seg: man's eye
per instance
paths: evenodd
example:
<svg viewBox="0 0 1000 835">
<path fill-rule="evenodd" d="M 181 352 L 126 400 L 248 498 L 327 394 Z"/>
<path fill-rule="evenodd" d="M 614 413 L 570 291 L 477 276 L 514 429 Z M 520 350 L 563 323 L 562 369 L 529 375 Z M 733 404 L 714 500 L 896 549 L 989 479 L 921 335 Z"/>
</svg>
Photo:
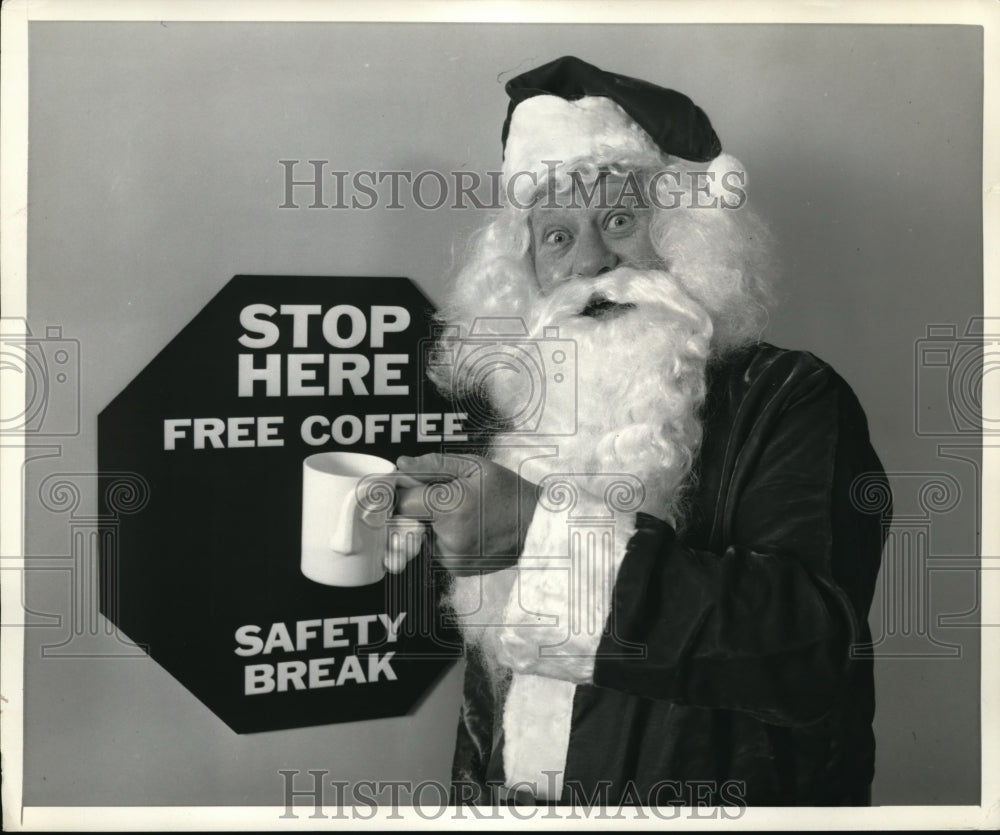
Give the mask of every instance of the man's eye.
<svg viewBox="0 0 1000 835">
<path fill-rule="evenodd" d="M 548 233 L 544 238 L 544 242 L 554 244 L 561 244 L 566 242 L 569 238 L 568 234 L 564 231 L 560 230 L 556 230 Z"/>
<path fill-rule="evenodd" d="M 630 225 L 633 221 L 633 217 L 632 213 L 622 212 L 611 215 L 607 220 L 604 226 L 608 229 L 621 229 Z"/>
</svg>

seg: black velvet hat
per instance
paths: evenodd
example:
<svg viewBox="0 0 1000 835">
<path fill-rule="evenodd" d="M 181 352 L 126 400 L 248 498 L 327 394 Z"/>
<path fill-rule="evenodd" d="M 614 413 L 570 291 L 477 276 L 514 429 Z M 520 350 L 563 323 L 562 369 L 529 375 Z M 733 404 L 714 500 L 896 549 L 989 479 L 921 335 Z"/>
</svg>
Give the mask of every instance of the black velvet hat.
<svg viewBox="0 0 1000 835">
<path fill-rule="evenodd" d="M 506 88 L 510 101 L 502 132 L 502 141 L 506 153 L 515 111 L 523 103 L 536 96 L 555 96 L 573 103 L 589 97 L 600 97 L 612 100 L 664 153 L 697 162 L 711 161 L 721 153 L 721 144 L 706 114 L 686 95 L 645 81 L 605 71 L 576 57 L 566 56 L 521 74 L 507 82 Z"/>
</svg>

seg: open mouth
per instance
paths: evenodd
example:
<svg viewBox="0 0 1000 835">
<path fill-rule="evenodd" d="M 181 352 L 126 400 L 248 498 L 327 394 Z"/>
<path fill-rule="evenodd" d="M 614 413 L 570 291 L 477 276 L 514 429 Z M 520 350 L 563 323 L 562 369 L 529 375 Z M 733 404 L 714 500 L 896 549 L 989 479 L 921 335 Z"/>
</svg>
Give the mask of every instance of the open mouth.
<svg viewBox="0 0 1000 835">
<path fill-rule="evenodd" d="M 586 305 L 578 315 L 593 318 L 604 318 L 620 314 L 628 310 L 636 308 L 632 302 L 621 303 L 613 301 L 600 294 L 594 294 L 588 301 Z"/>
</svg>

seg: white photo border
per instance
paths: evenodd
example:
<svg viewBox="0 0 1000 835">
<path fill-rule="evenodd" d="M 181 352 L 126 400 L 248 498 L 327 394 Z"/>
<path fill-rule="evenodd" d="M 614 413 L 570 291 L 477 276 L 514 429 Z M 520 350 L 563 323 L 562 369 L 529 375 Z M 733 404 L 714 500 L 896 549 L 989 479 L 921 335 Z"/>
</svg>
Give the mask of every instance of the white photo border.
<svg viewBox="0 0 1000 835">
<path fill-rule="evenodd" d="M 1000 69 L 1000 5 L 989 0 L 826 3 L 790 2 L 620 2 L 422 2 L 313 2 L 293 0 L 279 4 L 241 0 L 136 0 L 132 2 L 92 2 L 11 0 L 3 5 L 0 105 L 2 109 L 2 192 L 0 200 L 4 316 L 26 316 L 27 270 L 28 23 L 38 21 L 170 20 L 181 21 L 553 22 L 766 23 L 836 24 L 841 23 L 966 24 L 984 28 L 984 159 L 983 215 L 984 229 L 984 315 L 1000 314 L 1000 252 L 993 237 L 1000 228 L 1000 155 L 998 151 L 998 84 Z M 4 826 L 11 831 L 109 829 L 114 830 L 329 829 L 331 822 L 300 815 L 294 820 L 282 820 L 282 807 L 22 807 L 23 719 L 23 630 L 7 629 L 2 634 L 2 696 L 3 788 Z M 693 829 L 813 829 L 996 828 L 1000 823 L 1000 632 L 983 628 L 981 694 L 982 795 L 980 806 L 935 806 L 822 809 L 748 809 L 740 820 L 679 818 L 672 823 Z M 8 436 L 2 446 L 0 551 L 8 568 L 23 567 L 22 508 L 24 449 Z M 1000 506 L 997 448 L 983 447 L 982 553 L 1000 554 L 1000 517 L 987 509 Z M 469 828 L 471 816 L 423 818 L 413 812 L 385 808 L 366 820 L 337 820 L 337 827 L 407 829 Z M 982 609 L 986 622 L 1000 623 L 1000 572 L 983 572 Z M 3 610 L 12 618 L 23 609 L 19 584 L 5 581 L 0 588 Z M 983 413 L 1000 414 L 1000 393 L 995 375 L 984 378 Z M 568 820 L 537 814 L 527 822 L 532 829 L 563 828 Z M 8 384 L 1 393 L 11 411 L 24 401 L 24 390 Z M 496 829 L 522 819 L 507 813 L 499 819 L 476 821 L 477 828 Z M 657 818 L 616 820 L 616 828 L 646 828 Z M 608 821 L 580 819 L 568 823 L 580 829 L 605 829 Z"/>
</svg>

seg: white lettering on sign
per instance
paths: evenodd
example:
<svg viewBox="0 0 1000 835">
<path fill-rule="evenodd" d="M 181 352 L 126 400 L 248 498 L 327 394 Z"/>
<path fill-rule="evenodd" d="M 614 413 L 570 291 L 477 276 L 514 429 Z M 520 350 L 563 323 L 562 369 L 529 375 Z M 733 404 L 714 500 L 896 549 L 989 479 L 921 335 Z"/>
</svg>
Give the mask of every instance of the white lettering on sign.
<svg viewBox="0 0 1000 835">
<path fill-rule="evenodd" d="M 275 651 L 300 652 L 319 646 L 325 649 L 371 644 L 376 641 L 392 643 L 397 641 L 400 626 L 408 613 L 402 612 L 394 619 L 385 613 L 317 619 L 309 619 L 289 624 L 282 622 L 273 623 L 266 627 L 266 638 L 261 636 L 265 633 L 265 628 L 255 624 L 241 625 L 235 632 L 235 638 L 238 645 L 234 652 L 240 656 L 268 655 Z"/>
<path fill-rule="evenodd" d="M 262 395 L 268 397 L 342 395 L 347 384 L 355 395 L 407 395 L 410 387 L 399 382 L 409 358 L 406 354 L 376 353 L 371 357 L 357 352 L 348 354 L 300 353 L 292 354 L 268 353 L 259 358 L 254 354 L 243 353 L 238 355 L 238 394 L 241 398 Z M 254 350 L 265 350 L 277 344 L 284 330 L 290 334 L 293 349 L 311 348 L 309 337 L 310 320 L 317 319 L 326 346 L 339 350 L 352 350 L 364 345 L 373 350 L 384 348 L 386 335 L 405 331 L 411 323 L 410 312 L 404 307 L 393 305 L 371 305 L 367 312 L 354 305 L 344 304 L 332 306 L 324 313 L 321 304 L 284 304 L 278 308 L 265 304 L 249 304 L 240 311 L 239 320 L 244 332 L 237 340 L 242 347 Z"/>
<path fill-rule="evenodd" d="M 468 440 L 461 424 L 469 415 L 461 413 L 389 413 L 358 415 L 339 415 L 333 418 L 322 415 L 311 415 L 304 419 L 300 427 L 300 439 L 309 446 L 321 446 L 332 442 L 339 446 L 349 446 L 360 443 L 373 444 L 383 439 L 398 445 L 411 436 L 420 443 L 459 442 Z M 202 450 L 244 448 L 283 447 L 285 443 L 281 433 L 284 418 L 280 416 L 171 418 L 163 420 L 163 449 L 167 451 L 182 449 Z"/>
<path fill-rule="evenodd" d="M 246 332 L 238 340 L 241 345 L 248 348 L 265 348 L 270 347 L 276 343 L 280 335 L 280 328 L 269 319 L 277 312 L 272 306 L 264 304 L 254 304 L 244 307 L 240 314 L 240 323 Z"/>
<path fill-rule="evenodd" d="M 255 417 L 232 417 L 226 418 L 208 417 L 177 419 L 164 419 L 163 424 L 164 451 L 176 450 L 179 444 L 194 450 L 232 448 L 279 447 L 284 446 L 284 440 L 279 435 L 284 418 L 280 416 Z"/>
<path fill-rule="evenodd" d="M 331 305 L 288 303 L 277 306 L 259 303 L 245 305 L 238 314 L 242 332 L 235 341 L 250 351 L 237 354 L 238 378 L 237 394 L 240 398 L 408 396 L 412 386 L 404 378 L 415 371 L 409 353 L 383 353 L 388 335 L 404 332 L 411 324 L 411 313 L 403 306 L 374 304 L 365 308 L 349 304 Z M 461 424 L 469 416 L 465 413 L 394 413 L 388 410 L 379 413 L 311 415 L 302 420 L 298 434 L 307 446 L 317 447 L 329 444 L 339 446 L 420 443 L 464 442 L 469 439 Z M 163 447 L 164 451 L 285 447 L 282 431 L 283 417 L 203 416 L 163 419 Z M 291 347 L 292 353 L 273 349 L 279 344 Z"/>
<path fill-rule="evenodd" d="M 242 657 L 298 652 L 320 648 L 324 649 L 353 648 L 354 652 L 342 658 L 328 657 L 247 664 L 244 668 L 244 695 L 253 695 L 341 686 L 348 684 L 368 684 L 382 680 L 395 681 L 398 677 L 390 664 L 395 652 L 358 654 L 355 648 L 377 642 L 396 643 L 407 612 L 402 612 L 393 618 L 388 613 L 306 619 L 292 623 L 276 622 L 265 627 L 255 624 L 242 625 L 235 630 L 235 654 Z"/>
<path fill-rule="evenodd" d="M 406 435 L 415 435 L 418 442 L 426 443 L 467 441 L 467 435 L 462 432 L 462 421 L 468 418 L 467 413 L 400 413 L 396 414 L 341 415 L 332 419 L 322 415 L 312 415 L 306 418 L 301 425 L 301 439 L 310 446 L 321 446 L 332 441 L 340 446 L 348 446 L 362 441 L 368 445 L 386 437 L 392 444 L 399 444 Z"/>
<path fill-rule="evenodd" d="M 370 348 L 383 348 L 386 334 L 404 332 L 411 322 L 409 311 L 405 307 L 390 305 L 371 305 L 367 317 L 361 309 L 353 305 L 334 305 L 322 316 L 321 325 L 323 337 L 332 348 L 350 348 L 359 345 L 367 336 Z M 308 346 L 308 320 L 323 313 L 321 305 L 295 304 L 283 304 L 279 310 L 268 304 L 249 304 L 240 311 L 239 321 L 245 332 L 238 339 L 239 344 L 246 348 L 263 349 L 274 346 L 280 338 L 281 326 L 273 319 L 278 314 L 291 320 L 292 348 L 304 348 Z"/>
<path fill-rule="evenodd" d="M 244 398 L 262 395 L 267 397 L 292 396 L 338 396 L 344 394 L 346 384 L 355 395 L 408 395 L 409 385 L 395 382 L 402 378 L 402 366 L 409 364 L 409 355 L 374 353 L 373 362 L 364 354 L 319 354 L 307 353 L 289 354 L 269 353 L 261 355 L 243 353 L 238 355 L 238 396 Z"/>
<path fill-rule="evenodd" d="M 371 684 L 383 679 L 390 681 L 399 680 L 390 663 L 395 653 L 391 651 L 382 655 L 373 653 L 361 656 L 349 655 L 341 660 L 333 657 L 286 661 L 246 665 L 244 669 L 244 695 L 256 695 L 341 686 L 347 684 Z M 340 665 L 336 672 L 338 661 Z"/>
</svg>

